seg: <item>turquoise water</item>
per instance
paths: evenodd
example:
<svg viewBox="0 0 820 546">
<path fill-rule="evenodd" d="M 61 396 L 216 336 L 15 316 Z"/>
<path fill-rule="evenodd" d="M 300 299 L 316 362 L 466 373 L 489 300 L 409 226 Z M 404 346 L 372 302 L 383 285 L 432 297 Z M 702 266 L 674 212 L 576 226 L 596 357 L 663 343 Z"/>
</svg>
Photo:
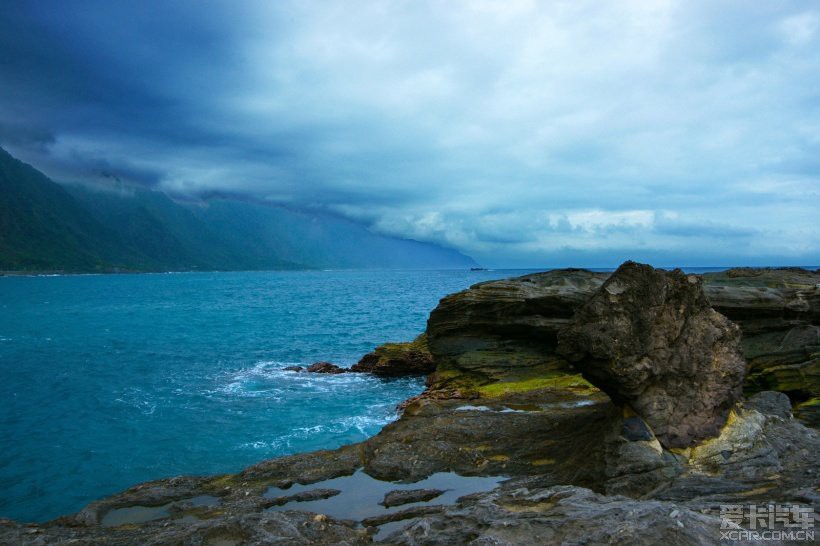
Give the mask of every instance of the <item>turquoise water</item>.
<svg viewBox="0 0 820 546">
<path fill-rule="evenodd" d="M 394 405 L 423 389 L 422 379 L 382 380 L 364 375 L 331 376 L 285 372 L 283 366 L 326 360 L 347 366 L 384 341 L 408 340 L 423 331 L 428 314 L 441 297 L 480 281 L 525 273 L 513 271 L 318 271 L 314 272 L 256 272 L 44 277 L 0 277 L 0 492 L 0 516 L 29 521 L 43 520 L 81 509 L 86 503 L 143 481 L 181 474 L 205 474 L 234 471 L 266 458 L 313 449 L 334 447 L 369 437 L 395 417 Z"/>
</svg>

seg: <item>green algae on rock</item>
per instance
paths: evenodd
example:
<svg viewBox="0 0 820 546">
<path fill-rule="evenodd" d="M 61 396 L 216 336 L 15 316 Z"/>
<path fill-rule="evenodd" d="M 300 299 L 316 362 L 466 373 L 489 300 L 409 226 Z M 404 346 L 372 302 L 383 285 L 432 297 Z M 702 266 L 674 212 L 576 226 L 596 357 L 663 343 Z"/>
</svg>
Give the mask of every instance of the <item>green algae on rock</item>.
<svg viewBox="0 0 820 546">
<path fill-rule="evenodd" d="M 377 347 L 373 352 L 367 354 L 359 360 L 360 361 L 349 369 L 353 372 L 367 372 L 378 376 L 389 377 L 409 375 L 427 375 L 435 370 L 435 364 L 428 348 L 426 332 L 411 342 L 393 343 L 386 343 Z"/>
</svg>

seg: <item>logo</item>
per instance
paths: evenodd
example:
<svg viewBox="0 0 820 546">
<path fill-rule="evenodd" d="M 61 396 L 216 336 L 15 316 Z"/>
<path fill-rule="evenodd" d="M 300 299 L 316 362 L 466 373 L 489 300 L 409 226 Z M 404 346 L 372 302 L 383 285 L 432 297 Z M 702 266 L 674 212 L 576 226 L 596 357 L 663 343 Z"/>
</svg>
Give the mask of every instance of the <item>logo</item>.
<svg viewBox="0 0 820 546">
<path fill-rule="evenodd" d="M 730 504 L 720 506 L 721 529 L 720 534 L 721 540 L 746 541 L 750 540 L 763 541 L 773 540 L 778 541 L 788 540 L 797 541 L 814 541 L 814 524 L 816 517 L 813 507 L 797 505 L 782 505 L 778 504 L 758 505 L 744 505 Z"/>
</svg>

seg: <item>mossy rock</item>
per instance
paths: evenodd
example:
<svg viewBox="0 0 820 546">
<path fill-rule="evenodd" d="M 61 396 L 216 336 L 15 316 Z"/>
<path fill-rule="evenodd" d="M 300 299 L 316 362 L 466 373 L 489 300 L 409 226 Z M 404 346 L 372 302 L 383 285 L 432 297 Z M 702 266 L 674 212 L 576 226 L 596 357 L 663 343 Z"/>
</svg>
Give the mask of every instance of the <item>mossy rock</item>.
<svg viewBox="0 0 820 546">
<path fill-rule="evenodd" d="M 485 397 L 498 397 L 513 393 L 518 393 L 538 390 L 547 388 L 554 389 L 564 389 L 576 391 L 593 392 L 599 390 L 588 382 L 579 374 L 555 374 L 550 376 L 529 378 L 517 381 L 501 381 L 482 386 L 478 388 L 478 392 Z"/>
<path fill-rule="evenodd" d="M 372 352 L 365 355 L 358 363 L 351 367 L 351 371 L 371 373 L 378 376 L 393 377 L 411 375 L 425 375 L 435 371 L 435 364 L 427 346 L 427 334 L 421 334 L 411 342 L 386 343 L 378 347 Z"/>
</svg>

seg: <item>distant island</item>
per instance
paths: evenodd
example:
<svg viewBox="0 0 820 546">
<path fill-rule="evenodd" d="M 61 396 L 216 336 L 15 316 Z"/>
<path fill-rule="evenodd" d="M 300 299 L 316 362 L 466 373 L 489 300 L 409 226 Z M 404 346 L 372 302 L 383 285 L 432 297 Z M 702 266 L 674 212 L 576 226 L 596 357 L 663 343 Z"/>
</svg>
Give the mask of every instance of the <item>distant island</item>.
<svg viewBox="0 0 820 546">
<path fill-rule="evenodd" d="M 0 272 L 120 272 L 359 268 L 467 268 L 479 266 L 473 259 L 455 250 L 428 243 L 376 234 L 362 225 L 329 213 L 296 211 L 279 206 L 222 197 L 180 203 L 161 192 L 135 187 L 114 186 L 104 189 L 55 182 L 33 167 L 18 160 L 0 147 Z"/>
</svg>

